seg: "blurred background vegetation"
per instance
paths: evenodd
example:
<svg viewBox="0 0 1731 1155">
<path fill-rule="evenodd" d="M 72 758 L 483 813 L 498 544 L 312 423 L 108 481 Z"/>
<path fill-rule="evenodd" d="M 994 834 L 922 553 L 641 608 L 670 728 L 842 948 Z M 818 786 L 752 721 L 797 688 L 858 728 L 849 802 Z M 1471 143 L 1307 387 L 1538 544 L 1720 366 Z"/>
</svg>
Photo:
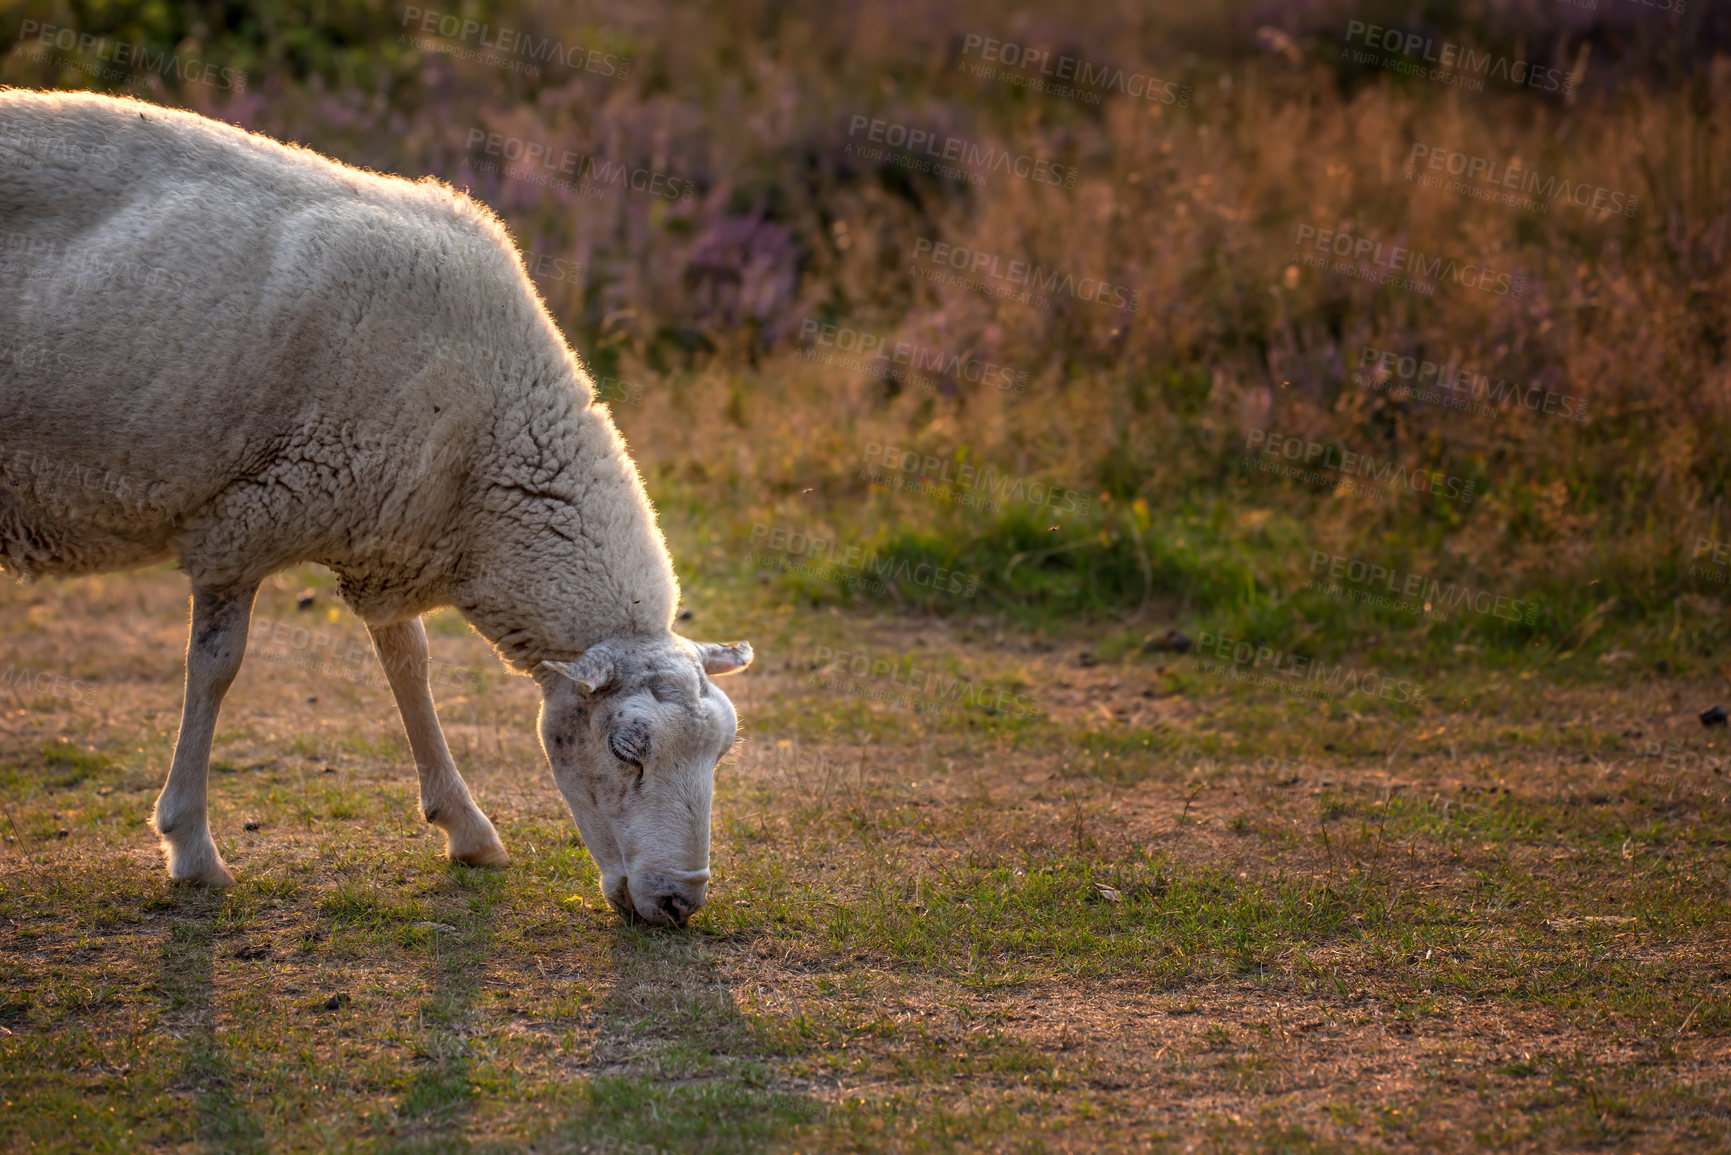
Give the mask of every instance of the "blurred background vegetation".
<svg viewBox="0 0 1731 1155">
<path fill-rule="evenodd" d="M 752 528 L 784 527 L 978 575 L 977 599 L 897 586 L 876 595 L 786 574 L 769 579 L 783 597 L 824 601 L 879 597 L 916 612 L 1009 614 L 1040 630 L 1102 622 L 1127 647 L 1173 623 L 1325 656 L 1367 646 L 1425 657 L 1615 656 L 1620 645 L 1660 668 L 1715 666 L 1726 638 L 1724 593 L 1698 543 L 1731 541 L 1724 448 L 1731 428 L 1727 251 L 1731 193 L 1731 9 L 1704 3 L 1415 2 L 1035 5 L 1003 3 L 426 3 L 284 0 L 263 3 L 25 0 L 0 13 L 0 83 L 122 92 L 203 112 L 372 169 L 466 186 L 505 218 L 555 316 L 597 376 L 633 384 L 606 393 L 658 502 L 688 583 L 760 580 Z M 1640 198 L 1632 216 L 1555 204 L 1542 215 L 1422 188 L 1404 179 L 1415 142 L 1506 161 Z M 1242 467 L 1251 430 L 1270 430 L 1475 481 L 1471 502 L 1292 481 Z M 1426 295 L 1297 262 L 1300 227 L 1344 231 L 1525 277 L 1519 298 L 1443 283 Z M 1538 604 L 1530 622 L 1460 611 L 1432 621 L 1306 590 L 1317 550 Z M 1487 416 L 1457 412 L 1353 376 L 1368 345 L 1584 399 L 1584 423 L 1505 404 Z M 1477 92 L 1353 60 L 1352 20 L 1398 28 L 1568 74 L 1569 93 L 1493 81 Z M 918 275 L 921 239 L 1135 288 L 1136 310 L 1056 294 L 1046 308 Z M 970 182 L 861 153 L 856 117 L 879 119 L 1075 168 L 1070 188 L 992 171 Z M 1080 100 L 972 72 L 986 37 L 1156 77 L 1183 94 L 1170 102 L 1099 88 Z M 690 198 L 549 186 L 471 143 L 485 132 L 675 179 Z M 898 376 L 828 362 L 827 325 L 1027 374 L 1021 392 L 987 386 L 958 371 Z M 1088 495 L 1076 512 L 1016 501 L 984 511 L 941 487 L 964 463 Z M 873 446 L 893 446 L 939 462 L 937 498 L 875 483 L 865 471 Z M 245 73 L 216 84 L 112 60 L 116 41 Z M 477 61 L 502 28 L 583 48 L 575 65 L 519 52 Z M 85 36 L 71 51 L 41 51 L 47 25 Z M 466 19 L 490 31 L 438 36 Z"/>
</svg>

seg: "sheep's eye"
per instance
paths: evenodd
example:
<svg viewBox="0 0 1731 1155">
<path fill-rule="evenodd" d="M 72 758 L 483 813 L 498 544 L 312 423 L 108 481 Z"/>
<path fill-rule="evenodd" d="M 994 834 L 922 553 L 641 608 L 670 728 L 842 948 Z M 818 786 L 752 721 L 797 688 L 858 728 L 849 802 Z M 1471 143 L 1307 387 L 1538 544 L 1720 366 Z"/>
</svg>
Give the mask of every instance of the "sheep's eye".
<svg viewBox="0 0 1731 1155">
<path fill-rule="evenodd" d="M 611 735 L 609 743 L 612 753 L 621 761 L 637 767 L 640 771 L 648 757 L 650 748 L 650 737 L 648 728 L 638 721 L 618 729 Z"/>
</svg>

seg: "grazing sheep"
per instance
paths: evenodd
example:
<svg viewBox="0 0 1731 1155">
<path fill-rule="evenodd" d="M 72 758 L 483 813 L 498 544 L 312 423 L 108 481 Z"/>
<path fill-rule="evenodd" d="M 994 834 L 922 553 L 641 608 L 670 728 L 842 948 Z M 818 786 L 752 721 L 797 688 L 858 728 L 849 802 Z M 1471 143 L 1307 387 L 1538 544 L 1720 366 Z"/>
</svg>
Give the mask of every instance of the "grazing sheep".
<svg viewBox="0 0 1731 1155">
<path fill-rule="evenodd" d="M 422 613 L 454 605 L 515 670 L 532 673 L 543 691 L 540 740 L 616 909 L 652 922 L 682 922 L 705 900 L 714 765 L 735 739 L 735 711 L 709 678 L 749 664 L 749 644 L 695 644 L 672 633 L 679 589 L 653 511 L 619 434 L 528 280 L 509 236 L 493 214 L 444 184 L 366 173 L 196 115 L 98 95 L 0 90 L 0 327 L 14 354 L 0 361 L 0 566 L 21 576 L 98 573 L 175 559 L 192 580 L 192 614 L 182 726 L 155 818 L 172 878 L 221 887 L 233 881 L 208 831 L 205 782 L 217 711 L 242 662 L 255 592 L 267 575 L 310 560 L 335 572 L 345 601 L 368 626 L 409 735 L 425 818 L 445 830 L 453 860 L 503 865 L 508 855 L 455 769 L 433 707 Z"/>
</svg>

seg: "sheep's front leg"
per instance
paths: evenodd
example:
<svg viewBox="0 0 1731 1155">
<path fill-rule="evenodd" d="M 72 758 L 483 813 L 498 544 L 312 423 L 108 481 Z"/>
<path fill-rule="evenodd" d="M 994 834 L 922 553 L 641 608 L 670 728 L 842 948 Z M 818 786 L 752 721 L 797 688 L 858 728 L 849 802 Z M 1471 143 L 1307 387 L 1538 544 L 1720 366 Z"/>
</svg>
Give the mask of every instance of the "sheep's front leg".
<svg viewBox="0 0 1731 1155">
<path fill-rule="evenodd" d="M 234 880 L 217 850 L 209 830 L 207 810 L 207 780 L 212 741 L 221 702 L 237 674 L 245 654 L 251 612 L 257 584 L 236 589 L 194 588 L 182 721 L 167 782 L 156 803 L 153 825 L 161 838 L 171 879 L 221 888 L 231 885 Z"/>
<path fill-rule="evenodd" d="M 476 806 L 452 759 L 437 718 L 429 686 L 430 668 L 426 635 L 419 617 L 385 626 L 369 627 L 403 721 L 419 774 L 421 808 L 426 820 L 442 829 L 446 834 L 449 858 L 474 865 L 503 866 L 510 860 L 491 822 Z"/>
</svg>

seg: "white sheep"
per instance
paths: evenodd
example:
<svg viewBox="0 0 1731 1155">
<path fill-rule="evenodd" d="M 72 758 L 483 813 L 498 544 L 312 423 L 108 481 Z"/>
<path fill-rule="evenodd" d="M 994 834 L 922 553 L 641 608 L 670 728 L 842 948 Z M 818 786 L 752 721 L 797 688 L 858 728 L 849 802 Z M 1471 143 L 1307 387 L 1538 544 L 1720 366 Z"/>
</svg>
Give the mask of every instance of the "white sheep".
<svg viewBox="0 0 1731 1155">
<path fill-rule="evenodd" d="M 336 573 L 344 600 L 369 627 L 409 735 L 425 817 L 446 831 L 451 859 L 503 865 L 506 850 L 455 769 L 433 707 L 422 613 L 454 605 L 516 671 L 533 673 L 544 694 L 539 736 L 615 908 L 653 922 L 682 922 L 705 900 L 714 765 L 736 738 L 733 707 L 707 677 L 745 668 L 750 645 L 694 644 L 672 633 L 678 586 L 643 485 L 609 416 L 531 285 L 507 232 L 487 209 L 432 178 L 416 182 L 364 172 L 194 114 L 99 95 L 0 90 L 0 332 L 29 354 L 0 360 L 0 566 L 22 576 L 97 573 L 175 559 L 192 580 L 192 609 L 183 721 L 155 818 L 172 878 L 220 887 L 233 881 L 208 831 L 205 782 L 217 710 L 243 659 L 253 598 L 262 579 L 295 563 L 318 562 Z M 104 483 L 66 485 L 64 467 Z"/>
</svg>

